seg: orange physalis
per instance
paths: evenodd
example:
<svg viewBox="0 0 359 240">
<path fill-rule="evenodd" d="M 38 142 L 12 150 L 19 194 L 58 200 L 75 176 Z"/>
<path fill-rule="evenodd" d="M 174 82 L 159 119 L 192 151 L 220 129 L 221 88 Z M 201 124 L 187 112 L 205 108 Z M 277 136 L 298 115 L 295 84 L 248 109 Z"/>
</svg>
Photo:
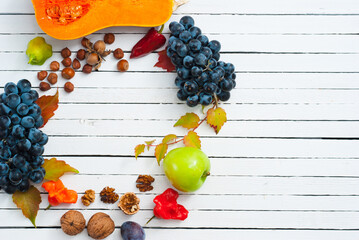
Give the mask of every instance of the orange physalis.
<svg viewBox="0 0 359 240">
<path fill-rule="evenodd" d="M 68 190 L 63 184 L 61 180 L 57 180 L 59 181 L 49 181 L 42 184 L 42 187 L 49 193 L 48 198 L 48 200 L 51 206 L 56 206 L 62 203 L 76 203 L 78 198 L 77 192 L 73 190 Z"/>
</svg>

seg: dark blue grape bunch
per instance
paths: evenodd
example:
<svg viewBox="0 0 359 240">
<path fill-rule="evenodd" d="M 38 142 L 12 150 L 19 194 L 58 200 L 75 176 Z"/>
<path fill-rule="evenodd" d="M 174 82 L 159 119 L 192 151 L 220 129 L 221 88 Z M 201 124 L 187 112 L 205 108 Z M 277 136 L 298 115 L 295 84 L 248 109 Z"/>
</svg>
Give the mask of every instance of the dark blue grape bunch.
<svg viewBox="0 0 359 240">
<path fill-rule="evenodd" d="M 227 101 L 230 97 L 230 92 L 236 85 L 236 80 L 235 68 L 233 64 L 219 61 L 221 45 L 219 41 L 215 40 L 209 41 L 208 37 L 202 34 L 201 29 L 195 26 L 193 18 L 189 16 L 183 16 L 179 22 L 171 22 L 169 26 L 171 33 L 168 43 L 167 50 L 167 54 L 171 61 L 176 66 L 177 76 L 175 83 L 180 89 L 177 93 L 177 97 L 181 100 L 186 102 L 188 106 L 193 107 L 199 104 L 206 106 L 218 99 L 222 101 Z"/>
<path fill-rule="evenodd" d="M 48 141 L 48 136 L 37 128 L 42 126 L 44 121 L 41 115 L 41 108 L 35 102 L 39 97 L 37 91 L 31 89 L 31 84 L 27 79 L 22 79 L 16 84 L 12 82 L 7 83 L 4 88 L 4 93 L 0 94 L 0 186 L 6 193 L 11 194 L 18 190 L 25 192 L 30 188 L 30 180 L 34 183 L 39 183 L 43 181 L 45 174 L 45 169 L 41 167 L 44 162 L 42 155 L 44 151 L 44 146 Z"/>
</svg>

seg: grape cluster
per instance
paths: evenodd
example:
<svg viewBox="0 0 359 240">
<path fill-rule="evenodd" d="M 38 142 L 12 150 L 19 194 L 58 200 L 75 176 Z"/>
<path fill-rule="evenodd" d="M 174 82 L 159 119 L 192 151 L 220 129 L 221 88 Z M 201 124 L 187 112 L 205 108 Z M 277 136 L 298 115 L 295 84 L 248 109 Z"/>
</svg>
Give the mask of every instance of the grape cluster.
<svg viewBox="0 0 359 240">
<path fill-rule="evenodd" d="M 168 44 L 167 51 L 167 56 L 171 58 L 172 63 L 176 66 L 177 76 L 175 83 L 180 89 L 177 93 L 177 97 L 181 100 L 186 102 L 188 106 L 193 107 L 199 104 L 206 106 L 212 103 L 217 98 L 222 101 L 227 101 L 230 97 L 230 92 L 236 85 L 236 80 L 235 68 L 233 64 L 219 61 L 221 45 L 219 41 L 215 40 L 209 41 L 208 37 L 202 34 L 201 29 L 195 26 L 193 18 L 189 16 L 185 16 L 180 19 L 180 22 L 171 22 L 169 26 L 171 33 Z"/>
<path fill-rule="evenodd" d="M 36 90 L 31 90 L 31 84 L 27 79 L 22 79 L 16 84 L 12 82 L 7 83 L 4 88 L 4 93 L 0 94 L 0 186 L 7 193 L 11 194 L 18 190 L 25 192 L 29 189 L 30 185 L 29 179 L 34 183 L 40 183 L 44 179 L 45 173 L 45 169 L 41 167 L 44 162 L 42 155 L 44 151 L 44 146 L 48 140 L 48 136 L 40 130 L 37 129 L 42 126 L 44 121 L 41 115 L 41 108 L 35 102 L 39 96 Z"/>
</svg>

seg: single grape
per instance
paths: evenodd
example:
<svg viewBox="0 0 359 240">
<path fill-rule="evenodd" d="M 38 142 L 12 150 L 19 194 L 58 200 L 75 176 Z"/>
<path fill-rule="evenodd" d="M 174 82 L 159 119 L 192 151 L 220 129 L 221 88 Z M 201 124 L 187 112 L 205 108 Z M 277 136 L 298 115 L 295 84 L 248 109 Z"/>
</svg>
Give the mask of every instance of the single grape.
<svg viewBox="0 0 359 240">
<path fill-rule="evenodd" d="M 8 129 L 0 129 L 0 139 L 3 139 L 7 137 L 8 135 Z"/>
<path fill-rule="evenodd" d="M 35 128 L 31 128 L 29 131 L 28 135 L 28 139 L 33 143 L 35 143 L 39 142 L 42 138 L 42 131 L 39 130 Z"/>
<path fill-rule="evenodd" d="M 12 169 L 9 174 L 9 178 L 10 182 L 14 185 L 19 185 L 22 180 L 22 174 L 20 170 L 18 169 Z"/>
<path fill-rule="evenodd" d="M 191 75 L 194 77 L 199 77 L 202 73 L 202 69 L 197 66 L 193 66 L 191 69 Z"/>
<path fill-rule="evenodd" d="M 21 99 L 24 104 L 28 105 L 32 105 L 34 101 L 33 98 L 32 94 L 30 93 L 24 93 L 21 95 Z"/>
<path fill-rule="evenodd" d="M 30 90 L 30 92 L 29 92 L 32 97 L 33 102 L 37 101 L 39 97 L 39 95 L 37 91 L 35 90 Z"/>
<path fill-rule="evenodd" d="M 202 35 L 200 35 L 196 38 L 201 42 L 202 46 L 207 46 L 209 42 L 209 40 L 207 36 L 200 34 Z"/>
<path fill-rule="evenodd" d="M 13 135 L 9 135 L 5 140 L 7 145 L 11 147 L 15 145 L 16 145 L 16 144 L 18 140 L 19 139 L 16 139 Z"/>
<path fill-rule="evenodd" d="M 33 117 L 29 116 L 24 116 L 26 117 L 22 118 L 21 123 L 22 126 L 26 128 L 31 128 L 35 126 L 35 121 Z"/>
<path fill-rule="evenodd" d="M 17 107 L 21 102 L 20 96 L 16 93 L 11 93 L 7 95 L 6 99 L 6 103 L 8 107 L 13 108 L 13 109 Z"/>
<path fill-rule="evenodd" d="M 232 88 L 233 90 L 236 86 L 236 81 L 235 80 L 231 80 L 232 82 L 233 88 Z"/>
<path fill-rule="evenodd" d="M 32 146 L 30 150 L 31 154 L 34 156 L 38 156 L 42 155 L 44 151 L 44 147 L 37 143 L 33 145 Z"/>
<path fill-rule="evenodd" d="M 25 152 L 30 150 L 31 146 L 31 142 L 27 139 L 21 139 L 16 145 L 19 150 Z"/>
<path fill-rule="evenodd" d="M 205 82 L 207 82 L 209 80 L 209 76 L 206 72 L 202 72 L 202 73 L 199 78 L 200 78 L 200 81 Z"/>
<path fill-rule="evenodd" d="M 25 93 L 30 92 L 31 88 L 31 84 L 28 80 L 24 79 L 20 80 L 17 84 L 17 86 L 21 93 Z"/>
<path fill-rule="evenodd" d="M 226 74 L 231 75 L 234 71 L 235 69 L 233 64 L 232 63 L 229 63 L 225 64 L 223 68 L 224 68 Z"/>
<path fill-rule="evenodd" d="M 44 133 L 42 133 L 42 137 L 40 141 L 39 142 L 40 145 L 45 145 L 48 141 L 48 136 Z"/>
<path fill-rule="evenodd" d="M 11 120 L 12 124 L 14 124 L 15 125 L 20 123 L 21 121 L 21 119 L 18 114 L 15 113 L 11 115 Z"/>
<path fill-rule="evenodd" d="M 232 73 L 229 78 L 232 80 L 235 80 L 236 78 L 236 74 L 234 73 Z"/>
<path fill-rule="evenodd" d="M 44 121 L 42 116 L 39 116 L 35 121 L 35 127 L 38 128 L 39 128 L 43 125 Z"/>
<path fill-rule="evenodd" d="M 30 163 L 26 161 L 25 161 L 24 165 L 19 168 L 20 170 L 23 174 L 23 175 L 27 175 L 30 171 L 32 171 L 33 168 L 32 167 Z"/>
<path fill-rule="evenodd" d="M 190 75 L 190 73 L 189 69 L 182 67 L 178 69 L 177 73 L 180 78 L 184 79 L 188 79 Z"/>
<path fill-rule="evenodd" d="M 8 171 L 9 173 L 9 168 L 8 164 L 4 162 L 0 162 L 0 175 L 7 175 Z"/>
<path fill-rule="evenodd" d="M 220 42 L 216 40 L 213 40 L 209 42 L 208 46 L 212 51 L 214 53 L 218 53 L 220 51 L 221 47 L 221 46 Z"/>
<path fill-rule="evenodd" d="M 175 39 L 174 41 L 173 39 L 172 45 L 171 43 L 170 48 L 174 51 L 176 51 L 177 47 L 183 45 L 184 43 L 179 39 Z"/>
<path fill-rule="evenodd" d="M 233 88 L 233 84 L 231 80 L 230 80 L 225 79 L 221 81 L 219 86 L 221 86 L 219 87 L 223 90 L 221 91 L 227 91 L 227 92 L 232 90 Z"/>
<path fill-rule="evenodd" d="M 18 88 L 16 84 L 12 82 L 8 82 L 8 84 L 7 82 L 4 88 L 4 92 L 7 94 L 15 93 L 16 95 L 18 92 Z"/>
<path fill-rule="evenodd" d="M 176 66 L 182 66 L 183 58 L 182 58 L 175 53 L 171 58 L 172 63 Z"/>
<path fill-rule="evenodd" d="M 208 67 L 211 69 L 215 69 L 213 68 L 217 67 L 217 61 L 213 58 L 212 58 L 208 60 Z"/>
<path fill-rule="evenodd" d="M 212 50 L 211 49 L 207 47 L 203 47 L 201 51 L 201 53 L 205 55 L 207 59 L 211 58 L 212 56 Z"/>
<path fill-rule="evenodd" d="M 0 176 L 0 186 L 2 187 L 6 186 L 9 182 L 8 177 L 8 175 L 4 175 Z"/>
<path fill-rule="evenodd" d="M 203 66 L 205 66 L 207 61 L 207 59 L 205 55 L 201 53 L 199 53 L 194 59 L 196 65 Z"/>
<path fill-rule="evenodd" d="M 189 96 L 187 99 L 186 104 L 191 107 L 193 107 L 197 105 L 198 105 L 199 99 L 198 95 L 192 95 L 194 96 Z"/>
<path fill-rule="evenodd" d="M 223 91 L 218 87 L 217 87 L 215 93 L 217 95 L 218 95 Z"/>
<path fill-rule="evenodd" d="M 169 57 L 171 57 L 175 54 L 173 53 L 177 53 L 170 48 L 166 48 L 168 58 Z"/>
<path fill-rule="evenodd" d="M 189 50 L 188 55 L 194 58 L 200 53 L 196 53 L 191 51 L 190 51 Z"/>
<path fill-rule="evenodd" d="M 217 72 L 212 71 L 211 73 L 210 71 L 210 80 L 216 84 L 218 84 L 220 80 L 220 74 Z"/>
<path fill-rule="evenodd" d="M 197 84 L 194 82 L 187 81 L 184 85 L 184 91 L 189 95 L 191 95 L 197 93 L 199 89 Z"/>
<path fill-rule="evenodd" d="M 12 161 L 12 162 L 16 168 L 20 168 L 25 164 L 26 160 L 26 159 L 23 155 L 17 154 L 13 156 Z"/>
<path fill-rule="evenodd" d="M 182 88 L 184 85 L 185 81 L 179 77 L 176 77 L 175 81 L 175 85 L 180 88 Z"/>
<path fill-rule="evenodd" d="M 179 36 L 179 39 L 185 43 L 188 43 L 192 38 L 192 36 L 190 32 L 186 30 L 182 32 L 181 32 Z"/>
<path fill-rule="evenodd" d="M 26 178 L 24 178 L 21 183 L 17 186 L 17 189 L 22 192 L 27 192 L 30 187 L 30 183 L 28 179 Z"/>
<path fill-rule="evenodd" d="M 35 119 L 37 119 L 40 115 L 41 117 L 41 108 L 36 104 L 34 104 L 30 106 L 29 109 L 28 116 L 30 116 L 34 118 Z"/>
<path fill-rule="evenodd" d="M 3 116 L 5 115 L 1 116 L 0 117 L 0 129 L 8 129 L 11 124 L 11 121 L 9 117 L 7 116 Z"/>
<path fill-rule="evenodd" d="M 187 45 L 183 44 L 180 45 L 179 44 L 176 48 L 176 50 L 177 54 L 181 57 L 185 57 L 186 56 L 188 52 L 188 48 Z"/>
<path fill-rule="evenodd" d="M 220 57 L 220 53 L 215 53 L 211 56 L 216 60 L 219 61 Z"/>
<path fill-rule="evenodd" d="M 170 24 L 170 30 L 173 36 L 178 37 L 180 33 L 184 31 L 185 29 L 183 25 L 177 22 L 174 22 Z"/>
<path fill-rule="evenodd" d="M 223 101 L 228 101 L 230 97 L 230 92 L 228 92 L 222 91 L 221 93 L 217 95 L 220 100 Z"/>
<path fill-rule="evenodd" d="M 37 157 L 33 157 L 31 162 L 30 162 L 33 167 L 36 168 L 37 168 L 43 165 L 44 163 L 44 158 L 41 156 L 35 156 Z"/>
<path fill-rule="evenodd" d="M 193 39 L 196 39 L 201 33 L 201 29 L 197 27 L 194 26 L 190 28 L 189 31 L 191 34 Z"/>
<path fill-rule="evenodd" d="M 29 109 L 28 105 L 24 104 L 25 103 L 21 103 L 17 106 L 16 110 L 17 112 L 20 116 L 24 116 L 28 114 L 29 110 Z"/>
<path fill-rule="evenodd" d="M 43 181 L 44 177 L 44 176 L 43 172 L 39 169 L 35 169 L 31 171 L 29 175 L 30 180 L 35 183 L 39 183 Z"/>
<path fill-rule="evenodd" d="M 218 73 L 219 73 L 221 78 L 224 77 L 225 73 L 224 69 L 222 67 L 218 66 L 218 62 L 217 65 L 217 67 L 213 70 Z"/>
<path fill-rule="evenodd" d="M 194 60 L 193 57 L 189 56 L 185 56 L 183 60 L 183 66 L 187 68 L 192 68 L 194 64 Z"/>
<path fill-rule="evenodd" d="M 177 93 L 177 98 L 182 101 L 186 100 L 188 96 L 188 94 L 182 89 L 180 89 Z"/>
<path fill-rule="evenodd" d="M 14 185 L 9 182 L 7 185 L 3 186 L 4 191 L 8 194 L 12 194 L 16 192 L 17 188 L 18 187 Z"/>
<path fill-rule="evenodd" d="M 204 84 L 203 88 L 205 92 L 209 94 L 213 94 L 216 90 L 217 86 L 215 83 L 211 82 L 208 82 Z"/>
<path fill-rule="evenodd" d="M 191 39 L 188 44 L 189 49 L 193 52 L 198 52 L 200 51 L 202 46 L 200 41 L 196 39 Z"/>
<path fill-rule="evenodd" d="M 201 93 L 200 96 L 200 104 L 206 106 L 210 104 L 211 104 L 212 100 L 212 96 L 204 93 Z"/>
<path fill-rule="evenodd" d="M 171 45 L 175 39 L 178 39 L 174 36 L 171 36 L 168 41 L 168 46 L 172 46 Z"/>
<path fill-rule="evenodd" d="M 19 125 L 14 125 L 12 129 L 11 134 L 16 138 L 24 138 L 25 136 L 25 128 L 23 126 Z"/>
<path fill-rule="evenodd" d="M 188 30 L 189 29 L 194 26 L 194 19 L 192 17 L 188 16 L 185 16 L 181 18 L 180 21 L 180 25 L 181 23 L 184 27 L 184 28 Z"/>
</svg>

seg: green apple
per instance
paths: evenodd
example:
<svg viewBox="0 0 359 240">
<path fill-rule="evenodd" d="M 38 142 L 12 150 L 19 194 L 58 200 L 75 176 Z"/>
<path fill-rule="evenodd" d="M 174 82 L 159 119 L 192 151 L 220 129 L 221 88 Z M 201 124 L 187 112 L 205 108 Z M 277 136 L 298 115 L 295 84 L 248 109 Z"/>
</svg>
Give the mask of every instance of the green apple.
<svg viewBox="0 0 359 240">
<path fill-rule="evenodd" d="M 164 160 L 163 165 L 164 170 L 167 177 L 170 181 L 173 186 L 177 189 L 184 192 L 192 192 L 198 190 L 202 185 L 205 181 L 207 177 L 210 173 L 210 161 L 206 155 L 200 150 L 196 148 L 188 147 L 182 147 L 171 150 L 166 156 Z"/>
</svg>

